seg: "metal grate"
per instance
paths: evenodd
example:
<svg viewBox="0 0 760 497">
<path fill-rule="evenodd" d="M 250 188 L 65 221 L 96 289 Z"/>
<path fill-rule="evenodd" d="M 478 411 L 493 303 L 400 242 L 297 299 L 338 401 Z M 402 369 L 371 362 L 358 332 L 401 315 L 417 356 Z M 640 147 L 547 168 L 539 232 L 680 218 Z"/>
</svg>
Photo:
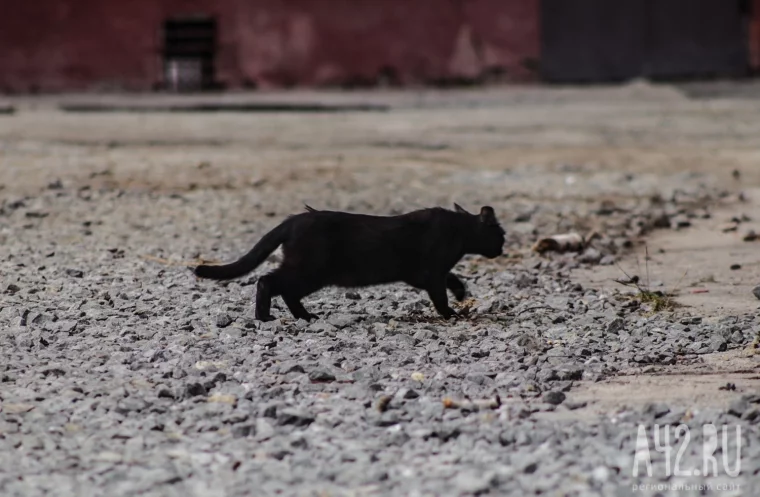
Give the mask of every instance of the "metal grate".
<svg viewBox="0 0 760 497">
<path fill-rule="evenodd" d="M 165 81 L 168 88 L 175 91 L 194 91 L 213 88 L 214 80 L 214 60 L 216 49 L 216 21 L 212 18 L 192 18 L 188 19 L 171 19 L 164 22 L 164 65 Z"/>
</svg>

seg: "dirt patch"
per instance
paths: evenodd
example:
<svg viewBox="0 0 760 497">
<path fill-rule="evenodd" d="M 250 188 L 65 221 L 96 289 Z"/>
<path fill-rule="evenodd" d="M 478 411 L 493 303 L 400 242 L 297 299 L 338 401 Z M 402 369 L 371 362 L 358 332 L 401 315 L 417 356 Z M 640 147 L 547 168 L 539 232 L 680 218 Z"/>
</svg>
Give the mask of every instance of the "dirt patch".
<svg viewBox="0 0 760 497">
<path fill-rule="evenodd" d="M 608 416 L 627 409 L 641 409 L 652 403 L 661 403 L 686 410 L 710 408 L 724 409 L 741 394 L 760 392 L 760 356 L 747 354 L 743 349 L 728 352 L 703 355 L 700 363 L 684 366 L 661 367 L 652 372 L 630 371 L 613 378 L 598 382 L 580 382 L 568 396 L 569 401 L 586 405 L 573 411 L 562 408 L 552 412 L 539 413 L 539 417 L 549 419 L 591 419 L 601 416 Z"/>
<path fill-rule="evenodd" d="M 654 232 L 646 242 L 622 260 L 618 266 L 603 266 L 578 271 L 573 274 L 582 284 L 612 292 L 625 290 L 613 280 L 625 277 L 624 273 L 639 276 L 642 285 L 654 290 L 677 293 L 676 301 L 698 312 L 713 315 L 722 315 L 755 311 L 760 308 L 760 302 L 751 291 L 760 284 L 760 240 L 748 241 L 743 240 L 751 232 L 760 233 L 760 188 L 744 190 L 746 202 L 713 211 L 709 219 L 691 220 L 692 226 L 681 230 L 662 230 Z M 735 224 L 732 219 L 742 221 Z"/>
</svg>

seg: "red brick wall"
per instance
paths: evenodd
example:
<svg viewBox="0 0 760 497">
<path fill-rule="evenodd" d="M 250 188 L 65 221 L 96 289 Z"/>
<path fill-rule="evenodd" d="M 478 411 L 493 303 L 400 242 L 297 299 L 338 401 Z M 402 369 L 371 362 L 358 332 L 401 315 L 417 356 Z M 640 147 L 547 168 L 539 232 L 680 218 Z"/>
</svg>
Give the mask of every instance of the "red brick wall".
<svg viewBox="0 0 760 497">
<path fill-rule="evenodd" d="M 522 79 L 530 74 L 523 67 L 523 59 L 537 59 L 539 49 L 538 26 L 538 0 L 342 0 L 260 0 L 254 3 L 240 0 L 243 19 L 239 32 L 241 69 L 247 78 L 265 86 L 278 86 L 295 84 L 318 85 L 353 81 L 375 81 L 381 72 L 393 73 L 400 83 L 476 77 L 489 67 L 502 66 L 509 75 Z"/>
<path fill-rule="evenodd" d="M 341 81 L 374 79 L 380 70 L 386 67 L 394 69 L 402 80 L 440 77 L 446 73 L 446 64 L 454 46 L 458 29 L 462 22 L 461 14 L 451 0 L 320 0 L 291 0 L 286 3 L 275 0 L 264 0 L 251 3 L 240 31 L 241 65 L 244 75 L 265 85 L 286 85 L 298 82 L 309 85 L 337 83 Z"/>
<path fill-rule="evenodd" d="M 337 84 L 347 82 L 373 82 L 383 70 L 405 83 L 478 76 L 487 68 L 502 67 L 509 77 L 524 78 L 532 74 L 524 68 L 524 60 L 538 58 L 538 0 L 131 0 L 127 1 L 87 0 L 38 0 L 23 2 L 0 0 L 0 90 L 27 91 L 37 89 L 45 91 L 89 89 L 107 87 L 148 90 L 161 80 L 161 24 L 166 17 L 189 14 L 216 15 L 220 37 L 216 63 L 218 80 L 229 87 L 241 87 L 246 81 L 263 87 Z"/>
<path fill-rule="evenodd" d="M 130 89 L 150 89 L 161 77 L 161 24 L 166 16 L 200 13 L 218 14 L 220 25 L 231 25 L 235 18 L 229 7 L 229 0 L 216 2 L 212 0 L 109 1 L 99 0 L 37 0 L 30 2 L 4 1 L 14 5 L 4 9 L 0 21 L 0 89 L 26 91 L 36 88 L 43 90 L 71 90 L 113 86 Z M 235 77 L 237 63 L 232 40 L 227 38 L 235 32 L 231 29 L 220 30 L 224 38 L 220 40 L 219 67 L 220 77 Z"/>
<path fill-rule="evenodd" d="M 540 57 L 539 27 L 540 23 L 539 0 L 466 0 L 465 5 L 466 20 L 472 25 L 474 32 L 480 39 L 483 46 L 484 64 L 492 66 L 501 66 L 507 68 L 512 75 L 521 79 L 534 77 L 534 73 L 525 67 L 526 63 L 536 63 Z"/>
</svg>

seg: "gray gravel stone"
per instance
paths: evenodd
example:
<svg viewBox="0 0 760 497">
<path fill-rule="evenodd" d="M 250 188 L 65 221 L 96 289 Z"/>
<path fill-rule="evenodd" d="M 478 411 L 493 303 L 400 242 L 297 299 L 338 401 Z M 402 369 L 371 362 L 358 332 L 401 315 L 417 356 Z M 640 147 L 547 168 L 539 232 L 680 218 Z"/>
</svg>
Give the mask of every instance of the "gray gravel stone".
<svg viewBox="0 0 760 497">
<path fill-rule="evenodd" d="M 190 383 L 185 388 L 185 396 L 188 397 L 203 396 L 207 395 L 207 391 L 204 385 L 200 383 Z"/>
<path fill-rule="evenodd" d="M 357 321 L 357 317 L 353 315 L 343 314 L 338 314 L 328 317 L 328 323 L 336 328 L 341 329 L 346 327 Z"/>
<path fill-rule="evenodd" d="M 323 369 L 316 369 L 309 372 L 308 377 L 313 382 L 330 382 L 335 381 L 336 377 L 333 373 Z"/>
<path fill-rule="evenodd" d="M 284 409 L 278 410 L 276 417 L 278 425 L 291 425 L 299 427 L 307 426 L 315 420 L 314 416 L 300 410 L 292 408 L 286 408 Z"/>
<path fill-rule="evenodd" d="M 551 391 L 544 394 L 543 399 L 546 402 L 553 405 L 559 405 L 565 400 L 566 396 L 564 393 L 557 391 Z"/>
<path fill-rule="evenodd" d="M 728 413 L 738 417 L 741 417 L 744 413 L 750 409 L 750 404 L 747 399 L 743 398 L 739 398 L 731 402 L 728 409 Z"/>
<path fill-rule="evenodd" d="M 217 314 L 215 318 L 215 322 L 216 326 L 220 328 L 224 328 L 230 325 L 233 321 L 233 320 L 228 314 L 224 313 L 219 313 L 221 314 Z"/>
<path fill-rule="evenodd" d="M 607 325 L 606 331 L 609 333 L 616 334 L 625 328 L 625 320 L 618 317 L 609 322 Z"/>
<path fill-rule="evenodd" d="M 481 472 L 472 470 L 460 473 L 454 477 L 454 485 L 457 491 L 467 494 L 472 494 L 477 495 L 488 492 L 496 483 L 496 475 L 490 472 Z"/>
<path fill-rule="evenodd" d="M 584 252 L 578 259 L 580 262 L 585 263 L 592 264 L 596 264 L 600 262 L 602 258 L 602 254 L 597 250 L 593 248 L 587 248 Z"/>
<path fill-rule="evenodd" d="M 711 352 L 722 352 L 726 350 L 728 345 L 726 341 L 723 337 L 714 337 L 710 342 L 709 348 Z"/>
</svg>

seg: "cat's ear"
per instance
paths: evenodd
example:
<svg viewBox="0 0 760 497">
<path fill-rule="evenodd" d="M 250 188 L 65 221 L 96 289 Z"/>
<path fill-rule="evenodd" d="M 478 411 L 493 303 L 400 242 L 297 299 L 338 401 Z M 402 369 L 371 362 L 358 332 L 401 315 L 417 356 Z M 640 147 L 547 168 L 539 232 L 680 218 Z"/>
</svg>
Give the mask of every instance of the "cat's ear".
<svg viewBox="0 0 760 497">
<path fill-rule="evenodd" d="M 494 209 L 489 206 L 483 206 L 480 211 L 479 217 L 480 221 L 486 224 L 496 224 L 497 222 L 495 215 Z"/>
<path fill-rule="evenodd" d="M 463 208 L 458 204 L 456 203 L 454 203 L 455 211 L 459 213 L 470 214 L 470 213 Z"/>
</svg>

